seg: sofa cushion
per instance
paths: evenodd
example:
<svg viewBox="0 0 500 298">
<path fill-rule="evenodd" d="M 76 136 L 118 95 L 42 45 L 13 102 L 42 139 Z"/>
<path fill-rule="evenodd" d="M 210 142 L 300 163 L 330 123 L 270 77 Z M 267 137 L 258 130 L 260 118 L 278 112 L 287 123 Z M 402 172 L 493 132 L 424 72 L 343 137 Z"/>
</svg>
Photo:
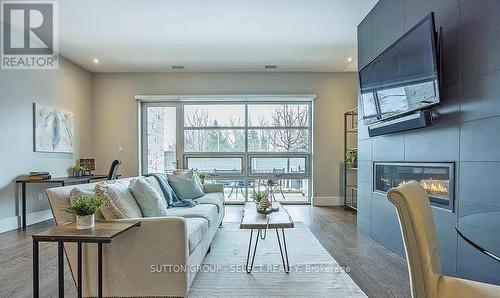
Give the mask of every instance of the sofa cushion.
<svg viewBox="0 0 500 298">
<path fill-rule="evenodd" d="M 125 182 L 119 181 L 113 182 L 101 182 L 96 185 L 96 194 L 105 197 L 105 201 L 100 210 L 106 219 L 135 218 L 139 218 L 143 217 L 142 213 L 136 201 L 128 189 L 128 181 Z"/>
<path fill-rule="evenodd" d="M 140 208 L 144 217 L 150 217 L 167 216 L 167 206 L 166 202 L 148 181 L 141 177 L 138 178 L 134 179 L 130 182 L 129 189 L 136 201 Z"/>
<path fill-rule="evenodd" d="M 194 199 L 203 196 L 204 194 L 203 188 L 200 182 L 198 177 L 194 171 L 190 170 L 188 171 L 179 171 L 172 174 L 167 174 L 168 180 L 169 183 L 178 197 L 182 199 Z"/>
<path fill-rule="evenodd" d="M 70 192 L 70 202 L 77 198 L 86 197 L 94 197 L 96 196 L 94 187 L 90 189 L 89 188 L 85 189 L 84 188 L 74 187 Z M 104 219 L 104 217 L 102 214 L 100 210 L 98 210 L 95 214 L 95 218 L 98 219 Z"/>
<path fill-rule="evenodd" d="M 197 217 L 199 218 L 186 218 L 187 232 L 188 234 L 189 252 L 193 252 L 204 237 L 208 231 L 209 227 L 207 219 Z"/>
<path fill-rule="evenodd" d="M 104 198 L 104 200 L 100 208 L 101 213 L 102 213 L 104 218 L 107 219 L 124 219 L 128 217 L 124 214 L 124 213 L 111 198 L 107 193 L 105 188 L 99 182 L 95 187 L 95 192 L 98 197 Z"/>
<path fill-rule="evenodd" d="M 217 206 L 212 204 L 200 204 L 190 208 L 188 207 L 178 207 L 169 209 L 169 215 L 173 216 L 177 216 L 187 218 L 202 218 L 208 221 L 209 225 L 216 221 L 218 213 Z"/>
<path fill-rule="evenodd" d="M 199 204 L 209 204 L 216 205 L 218 209 L 218 213 L 222 211 L 223 209 L 224 201 L 224 197 L 223 193 L 217 192 L 213 192 L 215 193 L 207 193 L 203 196 L 194 200 L 196 202 Z"/>
<path fill-rule="evenodd" d="M 176 169 L 178 170 L 174 170 L 173 173 L 174 175 L 190 179 L 193 178 L 193 179 L 199 188 L 203 190 L 203 184 L 200 177 L 199 178 L 198 172 L 193 169 Z"/>
<path fill-rule="evenodd" d="M 172 187 L 168 181 L 167 175 L 163 173 L 151 173 L 145 175 L 154 177 L 157 181 L 164 195 L 167 202 L 168 208 L 177 207 L 188 207 L 196 205 L 192 200 L 179 199 Z"/>
<path fill-rule="evenodd" d="M 162 199 L 166 202 L 168 208 L 168 201 L 165 196 L 157 179 L 156 178 L 152 176 L 147 176 L 149 177 L 144 177 L 145 180 L 150 183 L 153 188 L 159 193 Z"/>
</svg>

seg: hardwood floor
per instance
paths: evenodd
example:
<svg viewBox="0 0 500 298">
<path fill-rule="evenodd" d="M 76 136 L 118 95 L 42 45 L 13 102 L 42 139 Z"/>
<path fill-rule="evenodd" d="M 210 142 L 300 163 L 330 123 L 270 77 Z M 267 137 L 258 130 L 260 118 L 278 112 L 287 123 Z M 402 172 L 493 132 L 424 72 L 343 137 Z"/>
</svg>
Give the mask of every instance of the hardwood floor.
<svg viewBox="0 0 500 298">
<path fill-rule="evenodd" d="M 341 265 L 350 269 L 349 275 L 369 297 L 410 297 L 408 274 L 405 260 L 368 237 L 357 232 L 356 225 L 356 214 L 338 207 L 286 206 L 294 221 L 303 221 L 324 247 L 337 261 Z M 32 297 L 32 245 L 31 234 L 45 229 L 52 225 L 51 220 L 28 227 L 26 231 L 15 230 L 0 234 L 0 297 Z M 57 246 L 53 244 L 41 243 L 40 248 L 40 297 L 57 297 Z M 227 206 L 224 222 L 239 222 L 241 218 L 242 206 Z M 65 276 L 65 288 L 66 296 L 75 297 L 76 292 L 66 263 Z"/>
</svg>

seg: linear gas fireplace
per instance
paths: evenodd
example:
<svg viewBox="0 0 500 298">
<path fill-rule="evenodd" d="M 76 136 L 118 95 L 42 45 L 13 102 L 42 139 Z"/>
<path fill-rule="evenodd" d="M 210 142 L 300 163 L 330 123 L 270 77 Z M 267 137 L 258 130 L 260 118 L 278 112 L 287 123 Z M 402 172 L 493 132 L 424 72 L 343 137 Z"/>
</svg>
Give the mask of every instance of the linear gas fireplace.
<svg viewBox="0 0 500 298">
<path fill-rule="evenodd" d="M 374 162 L 374 191 L 386 193 L 390 188 L 398 186 L 408 181 L 413 180 L 419 181 L 428 194 L 431 205 L 453 211 L 454 205 L 454 163 L 428 163 Z"/>
</svg>

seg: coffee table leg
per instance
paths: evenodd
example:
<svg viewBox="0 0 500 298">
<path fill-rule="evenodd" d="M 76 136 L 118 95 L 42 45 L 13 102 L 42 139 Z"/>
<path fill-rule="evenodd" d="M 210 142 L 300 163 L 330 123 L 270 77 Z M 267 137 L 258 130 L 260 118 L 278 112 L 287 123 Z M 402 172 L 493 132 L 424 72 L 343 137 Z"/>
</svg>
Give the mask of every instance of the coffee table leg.
<svg viewBox="0 0 500 298">
<path fill-rule="evenodd" d="M 280 251 L 281 256 L 285 272 L 285 273 L 289 273 L 289 263 L 287 249 L 286 241 L 285 236 L 284 229 L 282 228 L 283 247 L 282 246 L 280 238 L 278 229 L 276 229 L 276 233 Z M 284 255 L 283 252 L 283 248 L 284 248 Z"/>
<path fill-rule="evenodd" d="M 255 245 L 253 249 L 253 254 L 251 258 L 252 259 L 251 262 L 250 267 L 249 265 L 251 248 L 252 248 L 253 233 L 253 229 L 251 229 L 251 232 L 249 242 L 247 257 L 246 266 L 246 272 L 249 273 L 252 271 L 257 247 L 261 232 L 261 231 L 259 228 L 258 230 L 256 238 Z"/>
</svg>

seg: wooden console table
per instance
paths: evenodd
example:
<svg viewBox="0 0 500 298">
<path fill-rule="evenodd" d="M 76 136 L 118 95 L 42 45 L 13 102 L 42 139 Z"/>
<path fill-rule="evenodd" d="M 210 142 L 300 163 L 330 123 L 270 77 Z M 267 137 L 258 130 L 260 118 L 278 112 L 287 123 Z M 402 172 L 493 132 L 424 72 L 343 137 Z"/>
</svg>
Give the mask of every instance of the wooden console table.
<svg viewBox="0 0 500 298">
<path fill-rule="evenodd" d="M 61 186 L 76 184 L 81 184 L 93 182 L 94 180 L 107 179 L 108 175 L 89 175 L 91 176 L 73 177 L 67 177 L 53 178 L 45 180 L 31 180 L 27 178 L 20 179 L 16 180 L 16 185 L 21 184 L 22 213 L 22 229 L 25 230 L 26 228 L 26 184 L 58 184 Z"/>
<path fill-rule="evenodd" d="M 77 230 L 74 222 L 52 228 L 40 233 L 34 234 L 33 236 L 33 297 L 39 298 L 39 242 L 58 242 L 58 279 L 59 297 L 64 297 L 64 242 L 77 242 L 77 289 L 78 297 L 82 297 L 82 243 L 97 243 L 98 247 L 98 297 L 102 297 L 102 244 L 111 242 L 112 238 L 128 230 L 133 227 L 140 226 L 141 221 L 123 222 L 96 221 L 94 228 L 82 230 Z"/>
</svg>

